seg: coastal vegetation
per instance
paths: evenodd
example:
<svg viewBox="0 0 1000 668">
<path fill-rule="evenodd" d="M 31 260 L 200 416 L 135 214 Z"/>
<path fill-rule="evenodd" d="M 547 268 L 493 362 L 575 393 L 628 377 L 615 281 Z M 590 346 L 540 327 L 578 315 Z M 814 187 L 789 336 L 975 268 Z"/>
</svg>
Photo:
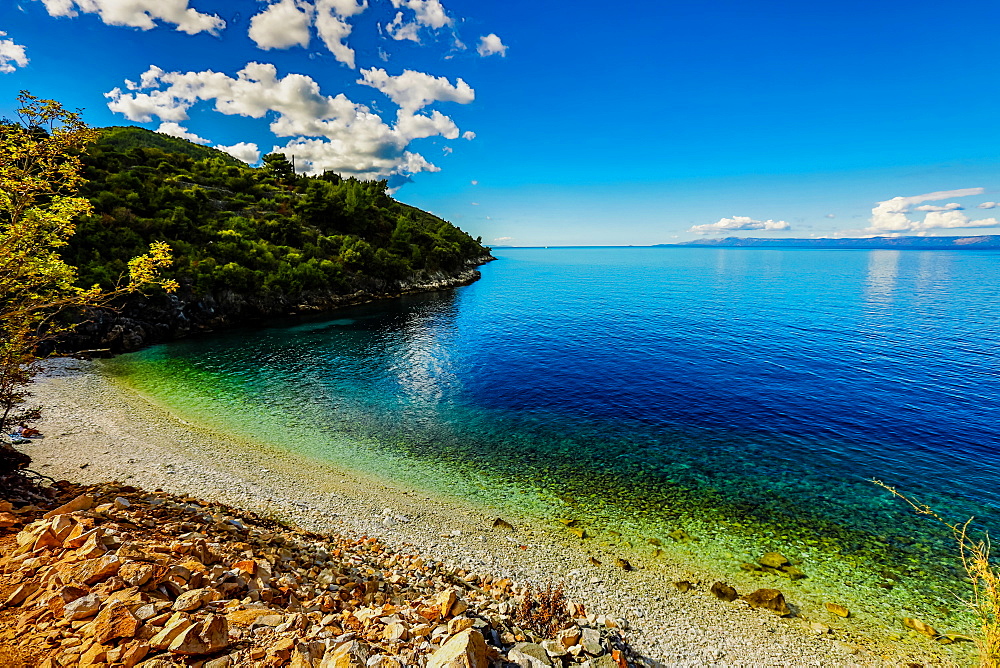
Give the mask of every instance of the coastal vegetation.
<svg viewBox="0 0 1000 668">
<path fill-rule="evenodd" d="M 31 417 L 18 411 L 27 395 L 27 385 L 38 370 L 40 343 L 61 335 L 74 326 L 73 317 L 61 317 L 85 308 L 104 305 L 119 297 L 152 285 L 170 293 L 177 287 L 176 283 L 158 273 L 170 264 L 170 246 L 157 240 L 138 248 L 122 259 L 118 272 L 100 285 L 83 286 L 74 267 L 61 255 L 74 233 L 77 219 L 93 211 L 90 202 L 77 194 L 83 182 L 81 153 L 98 135 L 83 123 L 78 113 L 65 110 L 57 101 L 39 99 L 23 91 L 19 96 L 18 120 L 0 122 L 0 433 L 6 434 L 9 424 Z"/>
<path fill-rule="evenodd" d="M 918 502 L 879 480 L 871 481 L 908 504 L 917 514 L 926 516 L 945 526 L 951 534 L 958 550 L 961 563 L 972 586 L 972 596 L 966 603 L 979 622 L 980 636 L 975 639 L 979 652 L 980 666 L 984 668 L 997 668 L 1000 664 L 1000 574 L 991 560 L 991 543 L 988 532 L 977 538 L 970 532 L 971 518 L 964 522 L 950 522 L 942 517 L 928 505 Z"/>
<path fill-rule="evenodd" d="M 198 296 L 229 290 L 262 297 L 282 296 L 295 303 L 309 293 L 347 293 L 372 284 L 412 280 L 439 272 L 452 273 L 489 254 L 479 241 L 440 218 L 392 199 L 385 180 L 363 181 L 328 172 L 318 176 L 298 176 L 283 154 L 265 155 L 262 168 L 251 168 L 223 152 L 135 127 L 103 128 L 83 156 L 85 183 L 82 190 L 94 209 L 81 218 L 78 233 L 66 248 L 65 259 L 79 268 L 82 280 L 110 287 L 130 257 L 154 240 L 170 244 L 176 260 L 168 275 L 179 282 L 182 295 Z"/>
</svg>

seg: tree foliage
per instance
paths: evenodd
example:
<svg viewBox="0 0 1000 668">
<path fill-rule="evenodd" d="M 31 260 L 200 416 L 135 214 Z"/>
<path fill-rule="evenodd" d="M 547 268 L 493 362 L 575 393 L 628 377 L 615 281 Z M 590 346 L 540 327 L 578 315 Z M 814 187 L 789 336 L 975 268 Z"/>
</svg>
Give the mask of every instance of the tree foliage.
<svg viewBox="0 0 1000 668">
<path fill-rule="evenodd" d="M 77 271 L 60 256 L 74 232 L 76 219 L 93 211 L 88 199 L 76 195 L 83 182 L 81 157 L 83 149 L 97 138 L 97 132 L 84 124 L 78 113 L 65 110 L 57 101 L 38 99 L 23 91 L 19 96 L 18 120 L 0 122 L 0 433 L 6 433 L 7 424 L 21 416 L 11 414 L 26 396 L 26 387 L 37 370 L 39 344 L 45 339 L 56 336 L 73 326 L 59 317 L 69 310 L 106 304 L 117 296 L 156 282 L 169 291 L 177 284 L 159 279 L 158 272 L 170 262 L 170 248 L 164 243 L 153 244 L 146 253 L 126 261 L 122 277 L 106 290 L 97 285 L 85 288 L 78 285 Z"/>
<path fill-rule="evenodd" d="M 127 260 L 153 241 L 166 241 L 174 250 L 175 262 L 168 275 L 178 281 L 185 297 L 233 291 L 252 297 L 286 296 L 292 303 L 309 294 L 348 294 L 374 282 L 419 280 L 438 272 L 451 273 L 488 254 L 487 248 L 445 220 L 392 199 L 385 181 L 363 181 L 330 173 L 312 177 L 297 175 L 284 155 L 269 154 L 260 168 L 249 167 L 216 150 L 169 137 L 138 128 L 106 128 L 83 158 L 87 180 L 82 192 L 91 202 L 94 211 L 80 220 L 79 231 L 63 255 L 80 270 L 83 281 L 109 287 Z"/>
</svg>

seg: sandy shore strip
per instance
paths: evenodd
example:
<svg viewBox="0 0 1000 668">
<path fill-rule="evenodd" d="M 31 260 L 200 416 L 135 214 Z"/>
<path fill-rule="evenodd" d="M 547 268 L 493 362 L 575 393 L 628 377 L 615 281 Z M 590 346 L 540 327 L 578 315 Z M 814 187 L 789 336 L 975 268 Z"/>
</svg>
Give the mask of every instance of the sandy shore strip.
<svg viewBox="0 0 1000 668">
<path fill-rule="evenodd" d="M 504 517 L 515 529 L 493 528 L 494 513 L 451 499 L 437 498 L 419 490 L 398 487 L 376 477 L 288 455 L 263 444 L 251 443 L 184 421 L 135 392 L 125 389 L 99 373 L 99 362 L 53 360 L 33 388 L 32 404 L 42 406 L 44 439 L 20 447 L 33 458 L 32 469 L 49 476 L 85 484 L 112 481 L 215 501 L 278 518 L 314 531 L 374 536 L 395 547 L 411 546 L 428 557 L 477 572 L 494 574 L 542 587 L 551 582 L 564 584 L 568 595 L 594 611 L 621 621 L 628 641 L 654 665 L 689 666 L 837 666 L 954 665 L 972 663 L 973 652 L 967 644 L 960 650 L 935 647 L 926 639 L 888 643 L 830 619 L 780 618 L 768 611 L 752 609 L 741 601 L 726 603 L 709 594 L 714 575 L 696 568 L 667 564 L 648 570 L 624 571 L 613 563 L 591 564 L 581 545 L 528 517 Z M 682 593 L 671 582 L 688 579 L 694 588 Z"/>
</svg>

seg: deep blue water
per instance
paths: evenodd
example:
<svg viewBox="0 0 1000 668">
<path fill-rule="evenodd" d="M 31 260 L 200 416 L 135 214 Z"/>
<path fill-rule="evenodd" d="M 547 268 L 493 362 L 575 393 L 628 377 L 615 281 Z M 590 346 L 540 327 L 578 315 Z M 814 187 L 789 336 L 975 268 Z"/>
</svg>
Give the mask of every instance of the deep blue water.
<svg viewBox="0 0 1000 668">
<path fill-rule="evenodd" d="M 696 517 L 699 502 L 726 516 L 785 526 L 801 522 L 817 535 L 840 530 L 904 547 L 912 541 L 911 513 L 866 480 L 880 477 L 959 520 L 975 513 L 987 525 L 1000 518 L 1000 385 L 998 358 L 1000 255 L 987 252 L 609 248 L 580 249 L 500 249 L 479 282 L 465 288 L 344 310 L 327 319 L 228 333 L 156 347 L 115 360 L 110 367 L 129 382 L 179 408 L 301 453 L 459 492 L 488 499 L 488 488 L 518 489 L 559 511 L 610 523 L 616 515 L 666 529 Z"/>
</svg>

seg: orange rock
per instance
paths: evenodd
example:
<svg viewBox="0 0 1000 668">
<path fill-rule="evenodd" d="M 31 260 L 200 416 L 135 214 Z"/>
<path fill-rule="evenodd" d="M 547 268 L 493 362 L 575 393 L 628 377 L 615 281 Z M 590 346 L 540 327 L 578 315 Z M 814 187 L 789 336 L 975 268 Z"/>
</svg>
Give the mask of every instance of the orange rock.
<svg viewBox="0 0 1000 668">
<path fill-rule="evenodd" d="M 32 548 L 32 551 L 38 551 L 47 547 L 53 547 L 61 545 L 61 541 L 57 537 L 50 529 L 46 528 L 38 536 Z"/>
<path fill-rule="evenodd" d="M 438 606 L 442 617 L 446 618 L 449 614 L 453 605 L 454 605 L 458 598 L 456 594 L 453 590 L 450 589 L 439 593 L 435 599 L 435 602 Z"/>
<path fill-rule="evenodd" d="M 125 646 L 120 658 L 120 662 L 123 668 L 132 668 L 141 661 L 142 661 L 149 652 L 150 647 L 147 643 L 141 642 L 136 642 Z"/>
<path fill-rule="evenodd" d="M 486 645 L 483 637 L 476 629 L 466 629 L 450 639 L 432 655 L 426 664 L 427 668 L 489 668 Z"/>
<path fill-rule="evenodd" d="M 474 624 L 474 620 L 467 618 L 454 618 L 448 622 L 448 634 L 453 635 L 472 627 Z"/>
<path fill-rule="evenodd" d="M 94 664 L 101 665 L 106 663 L 107 653 L 108 648 L 99 643 L 94 643 L 80 658 L 79 668 L 94 665 Z"/>
<path fill-rule="evenodd" d="M 162 630 L 155 634 L 149 641 L 150 647 L 160 650 L 167 649 L 176 638 L 188 629 L 193 626 L 192 622 L 185 617 L 181 616 L 176 616 L 168 621 Z"/>
<path fill-rule="evenodd" d="M 44 514 L 42 518 L 47 519 L 52 517 L 82 510 L 90 509 L 94 503 L 94 498 L 87 494 L 82 494 L 65 504 Z"/>
<path fill-rule="evenodd" d="M 787 605 L 781 592 L 773 589 L 758 589 L 757 591 L 742 597 L 748 603 L 753 607 L 758 607 L 770 610 L 782 616 L 790 614 L 790 610 Z"/>
<path fill-rule="evenodd" d="M 133 638 L 141 623 L 130 611 L 124 603 L 118 602 L 104 606 L 95 619 L 93 629 L 93 636 L 99 643 L 106 644 L 110 641 L 117 638 Z"/>
<path fill-rule="evenodd" d="M 244 560 L 234 563 L 232 566 L 232 568 L 240 570 L 248 575 L 252 576 L 255 574 L 257 565 L 253 560 Z"/>
<path fill-rule="evenodd" d="M 117 573 L 122 564 L 116 555 L 111 554 L 99 558 L 86 560 L 74 563 L 64 563 L 56 568 L 63 582 L 67 584 L 72 583 L 80 583 L 86 585 L 94 584 L 108 577 Z"/>
</svg>

